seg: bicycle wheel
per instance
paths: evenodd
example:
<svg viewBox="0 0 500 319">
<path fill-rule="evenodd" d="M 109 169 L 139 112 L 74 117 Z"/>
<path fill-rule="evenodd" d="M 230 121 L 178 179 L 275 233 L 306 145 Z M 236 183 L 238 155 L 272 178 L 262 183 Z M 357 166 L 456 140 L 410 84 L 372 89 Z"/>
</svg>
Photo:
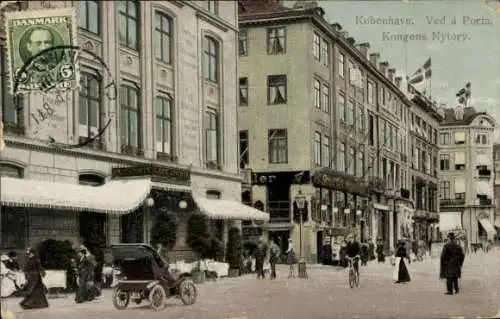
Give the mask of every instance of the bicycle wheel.
<svg viewBox="0 0 500 319">
<path fill-rule="evenodd" d="M 354 288 L 355 282 L 355 273 L 353 269 L 350 269 L 349 272 L 349 282 L 350 288 Z"/>
<path fill-rule="evenodd" d="M 357 288 L 359 285 L 359 273 L 358 275 L 355 271 L 354 274 L 355 284 Z"/>
</svg>

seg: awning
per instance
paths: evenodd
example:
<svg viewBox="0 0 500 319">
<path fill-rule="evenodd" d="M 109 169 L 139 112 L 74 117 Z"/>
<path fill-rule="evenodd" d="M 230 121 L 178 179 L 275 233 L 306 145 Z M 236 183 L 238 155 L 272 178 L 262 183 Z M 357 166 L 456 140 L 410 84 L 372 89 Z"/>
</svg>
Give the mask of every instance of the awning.
<svg viewBox="0 0 500 319">
<path fill-rule="evenodd" d="M 487 181 L 478 181 L 476 187 L 477 195 L 483 196 L 487 196 L 489 198 L 493 198 L 493 193 L 492 188 Z"/>
<path fill-rule="evenodd" d="M 12 206 L 33 207 L 87 211 L 104 213 L 125 214 L 134 210 L 142 204 L 149 194 L 151 189 L 151 182 L 149 179 L 119 180 L 113 180 L 101 186 L 91 186 L 44 181 L 21 179 L 6 177 L 0 177 L 1 188 L 0 203 L 4 205 Z"/>
<path fill-rule="evenodd" d="M 500 219 L 496 219 L 495 222 L 495 227 L 500 228 Z"/>
<path fill-rule="evenodd" d="M 388 206 L 386 205 L 385 205 L 378 203 L 374 203 L 373 206 L 375 209 L 388 211 L 390 210 Z"/>
<path fill-rule="evenodd" d="M 224 219 L 247 220 L 254 220 L 269 221 L 269 215 L 250 206 L 245 205 L 239 202 L 230 200 L 211 199 L 200 197 L 194 197 L 195 201 L 202 212 L 206 214 L 209 218 L 216 219 Z"/>
<path fill-rule="evenodd" d="M 479 219 L 479 222 L 482 227 L 483 227 L 487 234 L 488 239 L 493 239 L 497 232 L 496 231 L 492 224 L 486 219 Z"/>
<path fill-rule="evenodd" d="M 157 189 L 169 191 L 178 192 L 184 192 L 191 193 L 192 190 L 190 186 L 166 183 L 152 182 L 152 188 Z"/>
<path fill-rule="evenodd" d="M 488 156 L 484 154 L 480 154 L 478 155 L 477 156 L 477 162 L 476 166 L 483 166 L 492 167 L 492 163 Z"/>
<path fill-rule="evenodd" d="M 465 179 L 461 178 L 458 178 L 454 180 L 455 195 L 457 193 L 464 193 L 466 192 L 465 183 Z"/>
<path fill-rule="evenodd" d="M 441 212 L 439 215 L 439 226 L 440 232 L 449 232 L 447 231 L 462 229 L 461 212 Z"/>
</svg>

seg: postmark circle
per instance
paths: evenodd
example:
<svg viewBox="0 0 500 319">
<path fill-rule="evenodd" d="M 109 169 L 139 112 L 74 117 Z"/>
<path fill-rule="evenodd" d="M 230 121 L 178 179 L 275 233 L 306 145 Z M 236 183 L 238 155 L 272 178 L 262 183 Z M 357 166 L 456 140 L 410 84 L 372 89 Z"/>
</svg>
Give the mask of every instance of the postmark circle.
<svg viewBox="0 0 500 319">
<path fill-rule="evenodd" d="M 78 70 L 77 65 L 79 57 L 85 55 L 86 59 L 90 59 L 100 66 L 100 71 L 96 71 L 94 77 L 97 81 L 101 90 L 101 98 L 109 101 L 107 111 L 100 114 L 101 118 L 97 127 L 93 127 L 92 131 L 88 130 L 89 134 L 85 136 L 80 135 L 76 138 L 74 143 L 67 143 L 58 141 L 52 136 L 47 136 L 49 145 L 53 147 L 62 148 L 78 148 L 99 141 L 115 116 L 116 101 L 118 90 L 114 77 L 111 71 L 103 59 L 93 52 L 79 46 L 61 45 L 48 48 L 41 51 L 35 55 L 29 58 L 26 62 L 16 74 L 13 83 L 14 100 L 18 110 L 23 109 L 22 96 L 26 91 L 19 90 L 20 86 L 29 77 L 35 61 L 46 54 L 56 54 L 66 57 L 70 57 L 74 64 L 72 65 L 59 64 L 58 70 L 60 77 L 50 77 L 40 79 L 40 85 L 42 92 L 42 106 L 35 105 L 33 110 L 30 109 L 30 117 L 39 125 L 52 125 L 48 119 L 55 119 L 62 118 L 64 114 L 57 114 L 57 105 L 59 107 L 65 103 L 64 108 L 79 106 L 74 100 L 69 105 L 68 100 L 63 97 L 64 93 L 64 87 L 61 91 L 60 83 L 65 83 L 66 79 L 73 78 Z M 68 88 L 65 93 L 69 95 L 74 89 Z M 78 88 L 85 88 L 85 84 L 80 84 Z M 50 95 L 50 99 L 45 98 Z"/>
</svg>

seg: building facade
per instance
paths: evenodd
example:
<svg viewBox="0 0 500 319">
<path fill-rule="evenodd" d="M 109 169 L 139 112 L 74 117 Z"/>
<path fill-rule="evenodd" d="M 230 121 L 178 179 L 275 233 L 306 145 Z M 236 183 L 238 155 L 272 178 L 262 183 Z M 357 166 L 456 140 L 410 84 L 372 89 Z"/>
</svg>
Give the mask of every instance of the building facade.
<svg viewBox="0 0 500 319">
<path fill-rule="evenodd" d="M 223 240 L 231 220 L 247 219 L 240 214 L 252 211 L 240 204 L 241 186 L 238 163 L 237 128 L 237 3 L 229 1 L 175 1 L 149 2 L 128 0 L 119 3 L 92 1 L 31 1 L 11 4 L 6 10 L 53 8 L 76 5 L 78 21 L 78 44 L 104 61 L 100 64 L 88 54 L 80 57 L 81 89 L 80 93 L 53 97 L 53 103 L 63 103 L 66 113 L 57 114 L 58 122 L 48 129 L 33 120 L 40 103 L 40 96 L 25 96 L 22 109 L 9 93 L 6 60 L 5 34 L 0 34 L 2 87 L 1 100 L 6 147 L 0 159 L 2 177 L 2 248 L 25 248 L 49 237 L 79 242 L 89 230 L 84 219 L 99 220 L 96 227 L 105 237 L 108 244 L 118 242 L 149 242 L 149 234 L 156 212 L 170 211 L 180 219 L 176 251 L 187 250 L 184 238 L 186 216 L 196 207 L 212 217 L 213 232 Z M 55 148 L 49 145 L 46 130 L 50 129 L 50 136 L 60 143 L 75 144 L 99 133 L 104 126 L 103 135 L 81 148 Z M 28 193 L 37 190 L 48 192 L 45 200 L 13 192 L 9 182 Z M 97 192 L 89 187 L 76 184 L 103 185 L 99 200 L 84 197 Z M 112 81 L 116 87 L 117 96 L 111 98 L 104 85 Z M 99 208 L 91 202 L 101 203 Z"/>
<path fill-rule="evenodd" d="M 411 194 L 409 133 L 410 111 L 414 103 L 403 90 L 404 85 L 387 62 L 381 60 L 379 53 L 369 53 L 369 43 L 358 43 L 337 25 L 326 22 L 321 8 L 306 2 L 292 8 L 281 7 L 277 1 L 240 1 L 239 32 L 239 102 L 238 115 L 240 143 L 240 167 L 252 169 L 251 202 L 269 213 L 270 223 L 263 228 L 285 250 L 291 237 L 296 249 L 308 261 L 321 262 L 328 258 L 334 241 L 353 230 L 363 240 L 377 241 L 387 250 L 393 249 L 396 239 L 410 238 L 414 205 Z M 301 228 L 297 196 L 306 196 L 305 214 Z M 311 42 L 310 46 L 296 45 Z"/>
<path fill-rule="evenodd" d="M 485 112 L 478 112 L 472 107 L 448 109 L 444 110 L 445 117 L 439 130 L 440 164 L 440 232 L 444 233 L 454 230 L 463 230 L 468 243 L 468 248 L 474 248 L 485 240 L 493 239 L 496 233 L 494 226 L 494 213 L 493 138 L 496 124 L 493 118 Z"/>
<path fill-rule="evenodd" d="M 494 164 L 494 177 L 495 175 L 494 188 L 495 210 L 494 225 L 497 230 L 497 234 L 500 229 L 500 173 L 500 144 L 493 144 Z"/>
</svg>

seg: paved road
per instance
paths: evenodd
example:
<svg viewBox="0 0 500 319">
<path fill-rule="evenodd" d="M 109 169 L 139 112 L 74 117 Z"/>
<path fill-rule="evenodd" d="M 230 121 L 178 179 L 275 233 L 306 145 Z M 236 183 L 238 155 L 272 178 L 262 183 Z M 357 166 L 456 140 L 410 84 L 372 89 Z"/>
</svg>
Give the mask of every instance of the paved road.
<svg viewBox="0 0 500 319">
<path fill-rule="evenodd" d="M 270 319 L 284 318 L 288 319 L 377 318 L 446 318 L 455 317 L 474 318 L 478 316 L 491 317 L 500 310 L 500 267 L 500 251 L 495 251 L 488 254 L 480 253 L 467 257 L 464 267 L 460 294 L 451 296 L 444 294 L 444 282 L 438 280 L 438 267 L 437 260 L 428 260 L 422 263 L 412 263 L 409 268 L 413 279 L 410 283 L 401 285 L 393 284 L 391 280 L 392 269 L 390 265 L 373 263 L 361 269 L 361 277 L 360 288 L 350 289 L 347 284 L 347 274 L 345 270 L 327 266 L 309 266 L 309 280 L 286 279 L 287 269 L 280 266 L 277 281 L 257 280 L 253 277 L 228 278 L 199 285 L 199 300 L 194 306 L 182 306 L 179 300 L 170 299 L 166 310 L 155 312 L 145 306 L 137 306 L 120 311 L 114 309 L 111 300 L 111 291 L 106 291 L 100 299 L 91 303 L 74 305 L 72 295 L 67 298 L 50 299 L 50 309 L 35 311 L 21 311 L 17 305 L 20 299 L 6 299 L 6 305 L 19 318 L 33 319 L 56 318 L 69 318 L 134 319 L 138 318 L 199 319 L 221 319 L 225 318 Z"/>
</svg>

